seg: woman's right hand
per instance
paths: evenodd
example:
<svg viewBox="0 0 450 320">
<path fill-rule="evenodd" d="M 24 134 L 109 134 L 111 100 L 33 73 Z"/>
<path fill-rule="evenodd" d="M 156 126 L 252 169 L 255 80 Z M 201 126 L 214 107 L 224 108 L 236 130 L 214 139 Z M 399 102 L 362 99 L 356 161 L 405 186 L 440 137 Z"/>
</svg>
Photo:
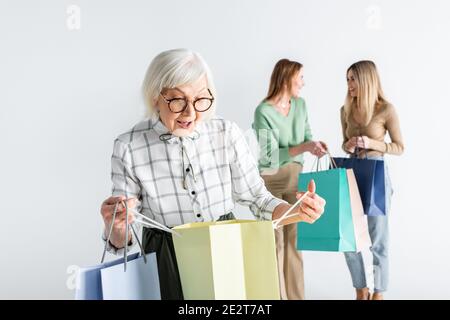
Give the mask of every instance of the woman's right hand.
<svg viewBox="0 0 450 320">
<path fill-rule="evenodd" d="M 357 137 L 351 137 L 344 145 L 345 152 L 346 151 L 350 153 L 354 153 L 357 145 Z"/>
<path fill-rule="evenodd" d="M 117 248 L 123 248 L 125 245 L 126 223 L 126 212 L 123 201 L 127 198 L 124 196 L 111 196 L 105 200 L 102 204 L 101 209 L 101 213 L 105 226 L 105 238 L 106 238 L 111 227 L 115 205 L 118 203 L 118 206 L 110 240 L 111 244 Z M 137 204 L 138 199 L 134 198 L 130 198 L 126 201 L 129 208 L 134 208 Z M 134 220 L 134 216 L 132 212 L 128 212 L 128 221 L 130 225 Z M 129 233 L 129 237 L 128 242 L 131 241 L 131 233 Z"/>
</svg>

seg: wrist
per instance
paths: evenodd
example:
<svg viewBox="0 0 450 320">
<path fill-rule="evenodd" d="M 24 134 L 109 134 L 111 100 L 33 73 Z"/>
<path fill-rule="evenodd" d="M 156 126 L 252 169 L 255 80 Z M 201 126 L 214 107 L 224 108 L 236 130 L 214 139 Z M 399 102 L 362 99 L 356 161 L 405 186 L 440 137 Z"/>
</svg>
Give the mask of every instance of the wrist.
<svg viewBox="0 0 450 320">
<path fill-rule="evenodd" d="M 121 239 L 119 239 L 115 241 L 112 239 L 110 239 L 109 244 L 113 247 L 118 250 L 125 248 L 124 237 Z M 133 243 L 131 234 L 129 237 L 128 246 L 131 246 Z"/>
<path fill-rule="evenodd" d="M 299 155 L 300 154 L 307 152 L 311 152 L 310 148 L 311 142 L 312 141 L 307 141 L 309 142 L 305 142 L 296 146 L 297 147 L 297 151 Z"/>
<path fill-rule="evenodd" d="M 301 153 L 302 153 L 301 149 L 301 145 L 299 145 L 289 148 L 289 152 L 288 152 L 291 157 L 294 157 L 300 154 Z"/>
<path fill-rule="evenodd" d="M 291 205 L 284 203 L 282 203 L 275 207 L 275 208 L 272 214 L 272 220 L 275 220 L 281 217 L 284 213 L 285 212 L 291 207 Z M 281 221 L 280 224 L 283 224 L 283 221 Z"/>
<path fill-rule="evenodd" d="M 125 231 L 120 229 L 118 230 L 113 228 L 109 242 L 110 245 L 117 249 L 123 249 L 125 246 Z M 131 232 L 129 232 L 128 237 L 128 246 L 132 245 L 133 241 Z M 106 242 L 107 238 L 109 229 L 105 231 L 104 238 Z"/>
</svg>

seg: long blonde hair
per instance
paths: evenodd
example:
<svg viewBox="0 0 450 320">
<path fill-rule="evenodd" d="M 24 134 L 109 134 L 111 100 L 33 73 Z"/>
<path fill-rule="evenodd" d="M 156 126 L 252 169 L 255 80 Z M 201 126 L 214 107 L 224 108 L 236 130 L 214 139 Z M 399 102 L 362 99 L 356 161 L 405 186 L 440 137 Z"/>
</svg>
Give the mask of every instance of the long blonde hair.
<svg viewBox="0 0 450 320">
<path fill-rule="evenodd" d="M 299 62 L 293 61 L 286 59 L 281 59 L 275 65 L 271 76 L 269 88 L 268 93 L 265 99 L 266 101 L 278 96 L 280 94 L 285 90 L 291 86 L 293 79 L 297 72 L 304 66 Z"/>
<path fill-rule="evenodd" d="M 357 114 L 363 119 L 363 123 L 366 127 L 372 119 L 375 109 L 380 107 L 388 103 L 385 97 L 382 89 L 380 80 L 375 63 L 368 60 L 362 60 L 364 61 L 359 61 L 351 65 L 347 70 L 347 77 L 350 70 L 351 70 L 358 87 L 356 97 L 351 97 L 349 90 L 345 99 L 344 110 L 347 122 L 349 121 L 354 111 L 359 113 Z"/>
</svg>

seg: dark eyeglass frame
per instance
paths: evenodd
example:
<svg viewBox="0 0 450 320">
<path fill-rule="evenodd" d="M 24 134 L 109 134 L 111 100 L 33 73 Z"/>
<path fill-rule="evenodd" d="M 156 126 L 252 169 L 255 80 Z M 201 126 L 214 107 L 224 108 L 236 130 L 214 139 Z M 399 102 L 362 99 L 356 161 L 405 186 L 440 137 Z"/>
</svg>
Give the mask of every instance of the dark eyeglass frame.
<svg viewBox="0 0 450 320">
<path fill-rule="evenodd" d="M 161 92 L 160 94 L 161 96 L 167 104 L 170 111 L 174 113 L 181 113 L 185 111 L 190 101 L 188 99 L 184 98 L 177 98 L 167 99 Z M 197 112 L 204 112 L 210 109 L 215 99 L 209 88 L 207 90 L 211 97 L 210 98 L 204 97 L 198 98 L 191 102 L 194 108 Z M 172 101 L 180 101 L 178 100 L 182 100 L 186 103 L 185 104 L 184 108 L 180 111 L 173 111 L 170 105 Z M 197 101 L 201 100 L 205 99 L 210 101 L 210 103 L 209 107 L 204 110 L 198 110 L 195 105 Z"/>
</svg>

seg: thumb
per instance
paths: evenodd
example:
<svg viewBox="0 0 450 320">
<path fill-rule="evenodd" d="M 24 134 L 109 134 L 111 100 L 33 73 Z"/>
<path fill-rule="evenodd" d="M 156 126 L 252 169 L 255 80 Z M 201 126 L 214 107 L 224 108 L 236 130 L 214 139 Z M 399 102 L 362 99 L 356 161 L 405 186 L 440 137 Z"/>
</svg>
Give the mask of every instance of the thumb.
<svg viewBox="0 0 450 320">
<path fill-rule="evenodd" d="M 315 183 L 313 179 L 311 179 L 308 185 L 308 191 L 312 193 L 315 193 L 316 187 Z"/>
</svg>

